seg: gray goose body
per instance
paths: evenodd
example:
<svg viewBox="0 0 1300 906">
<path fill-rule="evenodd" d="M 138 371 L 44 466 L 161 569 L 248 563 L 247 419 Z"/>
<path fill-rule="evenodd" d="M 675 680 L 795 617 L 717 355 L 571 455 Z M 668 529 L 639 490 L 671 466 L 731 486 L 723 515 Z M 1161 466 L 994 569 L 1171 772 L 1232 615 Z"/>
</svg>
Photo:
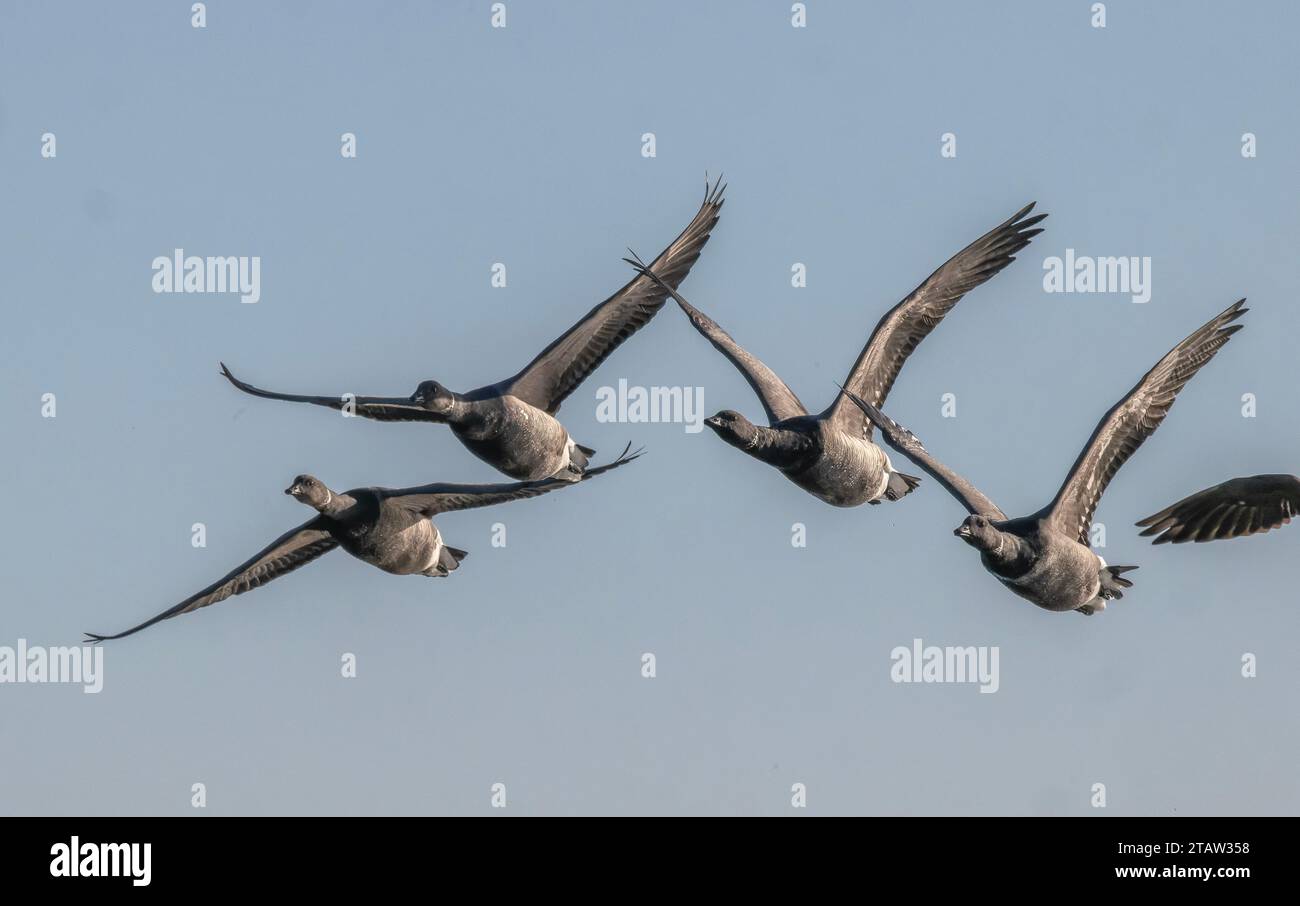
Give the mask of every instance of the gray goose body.
<svg viewBox="0 0 1300 906">
<path fill-rule="evenodd" d="M 852 400 L 881 431 L 888 444 L 922 468 L 959 500 L 971 515 L 953 533 L 979 551 L 983 567 L 1014 593 L 1046 610 L 1058 612 L 1076 611 L 1088 615 L 1105 609 L 1107 600 L 1123 598 L 1123 590 L 1133 584 L 1122 575 L 1135 566 L 1110 566 L 1089 548 L 1092 518 L 1099 500 L 1116 472 L 1163 421 L 1181 389 L 1243 325 L 1232 323 L 1246 311 L 1242 299 L 1192 333 L 1158 362 L 1127 395 L 1102 418 L 1053 501 L 1034 515 L 1009 519 L 987 496 L 928 452 L 916 436 L 856 394 Z"/>
<path fill-rule="evenodd" d="M 87 633 L 87 641 L 92 643 L 129 636 L 161 621 L 214 604 L 261 586 L 310 562 L 338 547 L 360 560 L 390 574 L 444 577 L 457 568 L 467 552 L 447 546 L 432 519 L 437 514 L 530 498 L 574 485 L 572 481 L 552 478 L 537 481 L 500 484 L 434 484 L 404 489 L 360 488 L 337 494 L 311 475 L 299 475 L 285 493 L 318 512 L 314 518 L 279 537 L 253 557 L 217 581 L 178 604 L 125 631 L 110 635 Z M 624 465 L 641 455 L 625 450 L 618 459 L 605 465 L 587 469 L 578 480 L 585 480 Z"/>
<path fill-rule="evenodd" d="M 1103 593 L 1101 577 L 1106 562 L 1082 544 L 1053 525 L 1050 520 L 1031 518 L 994 523 L 1004 535 L 1011 536 L 1001 549 L 982 550 L 980 555 L 983 566 L 1012 592 L 1043 609 L 1056 612 L 1079 610 L 1099 602 Z"/>
<path fill-rule="evenodd" d="M 377 421 L 409 421 L 448 425 L 459 441 L 475 456 L 509 477 L 526 482 L 551 477 L 567 480 L 579 479 L 595 450 L 576 443 L 555 416 L 564 400 L 625 340 L 646 325 L 663 306 L 668 296 L 664 286 L 677 288 L 690 272 L 719 218 L 725 187 L 720 182 L 706 188 L 704 201 L 689 224 L 650 265 L 651 276 L 637 276 L 590 311 L 514 377 L 461 394 L 435 381 L 424 380 L 409 397 L 325 396 L 290 394 L 265 390 L 238 379 L 222 362 L 221 373 L 239 390 L 258 397 L 323 406 Z"/>
<path fill-rule="evenodd" d="M 429 519 L 391 498 L 385 498 L 383 490 L 366 488 L 350 491 L 339 497 L 344 506 L 335 516 L 328 517 L 327 529 L 343 549 L 358 559 L 393 575 L 439 575 L 438 564 L 444 546 L 439 531 Z"/>
<path fill-rule="evenodd" d="M 510 394 L 466 402 L 465 414 L 450 424 L 453 434 L 475 456 L 505 474 L 520 480 L 537 480 L 548 477 L 577 478 L 585 464 L 585 458 L 595 451 L 579 448 L 561 422 L 548 412 Z"/>
<path fill-rule="evenodd" d="M 849 507 L 900 499 L 916 487 L 920 479 L 895 471 L 886 452 L 871 441 L 872 425 L 848 398 L 853 392 L 881 406 L 909 355 L 969 291 L 985 282 L 1008 265 L 1041 229 L 1034 228 L 1046 215 L 1028 216 L 1034 205 L 1030 204 L 952 257 L 903 300 L 883 315 L 832 404 L 820 414 L 811 415 L 790 388 L 764 363 L 744 349 L 714 321 L 682 297 L 675 288 L 664 286 L 700 333 L 739 370 L 761 400 L 769 425 L 756 425 L 735 410 L 724 410 L 704 421 L 724 442 L 775 468 L 802 489 L 832 506 Z M 627 259 L 645 277 L 654 274 L 638 260 Z"/>
<path fill-rule="evenodd" d="M 830 422 L 807 417 L 777 423 L 772 430 L 779 433 L 774 448 L 777 452 L 763 460 L 777 467 L 791 482 L 824 502 L 837 507 L 852 507 L 867 503 L 877 503 L 886 496 L 894 469 L 886 452 L 863 436 L 841 430 Z"/>
</svg>

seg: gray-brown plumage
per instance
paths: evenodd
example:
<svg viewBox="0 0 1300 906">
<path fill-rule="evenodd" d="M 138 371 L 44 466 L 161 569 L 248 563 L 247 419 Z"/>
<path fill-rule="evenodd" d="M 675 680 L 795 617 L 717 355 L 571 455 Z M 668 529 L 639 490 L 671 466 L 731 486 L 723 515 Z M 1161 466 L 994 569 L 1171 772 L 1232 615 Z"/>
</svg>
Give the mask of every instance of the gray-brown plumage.
<svg viewBox="0 0 1300 906">
<path fill-rule="evenodd" d="M 530 498 L 573 485 L 572 481 L 552 478 L 508 484 L 434 484 L 402 489 L 371 487 L 336 493 L 311 475 L 299 475 L 285 493 L 316 510 L 319 515 L 285 534 L 225 576 L 176 605 L 134 627 L 113 635 L 87 633 L 86 643 L 94 643 L 129 636 L 160 621 L 205 607 L 260 586 L 305 565 L 337 547 L 390 574 L 446 577 L 468 553 L 446 545 L 432 518 L 438 514 Z M 625 451 L 616 461 L 584 471 L 579 482 L 627 464 L 642 454 Z"/>
<path fill-rule="evenodd" d="M 1271 530 L 1286 524 L 1300 511 L 1300 477 L 1288 474 L 1267 474 L 1232 479 L 1191 495 L 1135 524 L 1146 527 L 1141 536 L 1157 535 L 1152 544 L 1202 542 L 1246 536 Z"/>
<path fill-rule="evenodd" d="M 848 507 L 902 498 L 917 486 L 919 479 L 894 470 L 887 454 L 871 441 L 872 426 L 848 398 L 853 393 L 881 406 L 908 356 L 967 293 L 1004 269 L 1041 229 L 1033 228 L 1048 215 L 1027 216 L 1034 206 L 1033 202 L 955 255 L 881 318 L 832 405 L 819 415 L 811 415 L 787 385 L 764 363 L 741 347 L 715 322 L 684 299 L 674 288 L 665 287 L 701 334 L 739 370 L 758 396 L 768 418 L 768 427 L 756 426 L 737 411 L 726 409 L 704 421 L 721 439 L 749 455 L 778 469 L 796 485 L 830 505 Z M 652 273 L 638 260 L 625 259 L 644 275 Z"/>
<path fill-rule="evenodd" d="M 1105 601 L 1120 598 L 1132 583 L 1121 575 L 1135 566 L 1109 566 L 1089 548 L 1089 530 L 1096 505 L 1115 473 L 1164 420 L 1179 391 L 1243 325 L 1231 323 L 1246 312 L 1243 298 L 1179 343 L 1101 420 L 1052 502 L 1033 515 L 1010 519 L 977 488 L 933 457 L 915 436 L 864 399 L 851 395 L 854 402 L 881 430 L 886 441 L 946 487 L 971 514 L 953 533 L 980 552 L 983 566 L 1014 593 L 1047 610 L 1092 613 L 1105 609 Z"/>
<path fill-rule="evenodd" d="M 264 390 L 236 378 L 222 362 L 222 373 L 240 391 L 265 398 L 314 404 L 381 421 L 416 421 L 447 424 L 464 446 L 477 457 L 508 476 L 525 481 L 552 477 L 576 481 L 596 451 L 576 443 L 555 416 L 563 401 L 626 339 L 645 325 L 665 305 L 667 290 L 680 285 L 696 262 L 720 216 L 725 186 L 719 181 L 707 189 L 703 203 L 688 226 L 651 264 L 652 277 L 637 276 L 593 309 L 512 378 L 460 394 L 433 380 L 422 381 L 410 397 L 322 396 L 287 394 Z"/>
</svg>

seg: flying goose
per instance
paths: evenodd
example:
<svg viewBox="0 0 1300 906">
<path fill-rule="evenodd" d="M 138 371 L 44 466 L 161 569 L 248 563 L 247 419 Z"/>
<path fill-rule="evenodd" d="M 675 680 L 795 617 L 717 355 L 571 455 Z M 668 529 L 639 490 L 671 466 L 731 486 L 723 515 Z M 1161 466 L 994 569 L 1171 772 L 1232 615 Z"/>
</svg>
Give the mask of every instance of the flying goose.
<svg viewBox="0 0 1300 906">
<path fill-rule="evenodd" d="M 131 635 L 160 621 L 202 608 L 258 587 L 306 564 L 337 547 L 390 574 L 446 577 L 468 553 L 445 544 L 432 518 L 438 514 L 525 499 L 572 486 L 572 481 L 551 478 L 530 482 L 498 484 L 437 484 L 401 489 L 374 487 L 334 492 L 318 479 L 306 474 L 297 476 L 284 493 L 317 511 L 318 515 L 276 539 L 262 551 L 213 584 L 141 624 L 114 635 L 88 633 L 85 642 L 91 644 Z M 586 470 L 578 480 L 585 480 L 628 463 L 641 455 L 641 450 L 629 455 L 628 446 L 616 461 Z"/>
<path fill-rule="evenodd" d="M 912 433 L 883 414 L 875 405 L 851 393 L 851 398 L 880 430 L 888 443 L 941 483 L 971 514 L 953 533 L 980 552 L 983 566 L 1014 593 L 1049 611 L 1078 611 L 1086 615 L 1105 609 L 1105 601 L 1123 597 L 1122 589 L 1133 584 L 1121 575 L 1136 566 L 1109 566 L 1089 549 L 1089 532 L 1095 507 L 1114 474 L 1163 421 L 1180 390 L 1243 325 L 1231 323 L 1247 311 L 1242 299 L 1187 337 L 1155 365 L 1123 399 L 1102 418 L 1053 501 L 1033 515 L 1009 519 L 988 497 L 932 456 Z"/>
<path fill-rule="evenodd" d="M 653 279 L 639 275 L 593 309 L 514 377 L 464 393 L 453 392 L 435 380 L 422 381 L 409 398 L 306 396 L 265 391 L 236 378 L 223 362 L 220 371 L 237 389 L 256 396 L 319 405 L 382 421 L 418 421 L 447 424 L 468 451 L 504 474 L 519 480 L 537 480 L 550 477 L 577 481 L 595 450 L 576 443 L 555 416 L 563 401 L 627 338 L 646 324 L 661 308 L 668 297 L 662 286 L 676 287 L 683 281 L 698 258 L 720 215 L 725 187 L 720 180 L 707 187 L 703 203 L 687 227 L 651 264 Z"/>
<path fill-rule="evenodd" d="M 1025 216 L 1035 207 L 1033 202 L 955 255 L 882 317 L 849 374 L 844 389 L 824 412 L 811 416 L 796 396 L 772 370 L 734 341 L 724 330 L 670 287 L 661 282 L 703 336 L 739 369 L 760 399 L 768 419 L 768 427 L 755 425 L 735 410 L 722 410 L 704 421 L 721 439 L 752 457 L 778 469 L 796 485 L 832 506 L 847 507 L 898 500 L 915 488 L 921 479 L 894 470 L 887 454 L 871 441 L 872 427 L 848 398 L 852 391 L 881 406 L 908 356 L 966 294 L 1006 267 L 1040 230 L 1032 228 L 1048 215 Z M 656 277 L 634 254 L 627 261 L 644 276 Z"/>
<path fill-rule="evenodd" d="M 1140 536 L 1158 535 L 1152 544 L 1201 542 L 1245 536 L 1271 530 L 1286 524 L 1300 511 L 1300 478 L 1287 474 L 1267 474 L 1232 479 L 1198 492 L 1135 524 L 1147 527 Z"/>
</svg>

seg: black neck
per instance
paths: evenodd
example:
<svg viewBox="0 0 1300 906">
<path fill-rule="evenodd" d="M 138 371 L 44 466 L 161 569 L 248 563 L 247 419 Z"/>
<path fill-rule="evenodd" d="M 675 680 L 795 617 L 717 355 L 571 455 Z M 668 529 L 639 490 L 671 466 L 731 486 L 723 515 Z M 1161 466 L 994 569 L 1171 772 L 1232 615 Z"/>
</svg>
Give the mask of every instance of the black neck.
<svg viewBox="0 0 1300 906">
<path fill-rule="evenodd" d="M 998 531 L 996 535 L 996 541 L 991 548 L 981 551 L 991 569 L 1000 574 L 1011 575 L 1018 575 L 1028 570 L 1033 565 L 1034 555 L 1032 547 L 1022 538 L 1014 534 Z"/>
<path fill-rule="evenodd" d="M 324 504 L 314 508 L 322 515 L 333 517 L 337 516 L 351 507 L 355 501 L 349 495 L 329 492 L 329 498 Z"/>
<path fill-rule="evenodd" d="M 732 443 L 752 457 L 776 467 L 787 467 L 804 452 L 807 439 L 795 432 L 760 426 L 753 426 L 754 433 L 747 439 L 736 436 L 732 438 Z"/>
</svg>

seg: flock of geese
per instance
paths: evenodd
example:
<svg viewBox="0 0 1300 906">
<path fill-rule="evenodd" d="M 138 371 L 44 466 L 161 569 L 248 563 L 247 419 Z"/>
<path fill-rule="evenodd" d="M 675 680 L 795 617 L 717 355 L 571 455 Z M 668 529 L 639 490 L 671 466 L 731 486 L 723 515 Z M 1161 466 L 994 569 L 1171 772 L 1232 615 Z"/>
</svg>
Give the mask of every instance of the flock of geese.
<svg viewBox="0 0 1300 906">
<path fill-rule="evenodd" d="M 704 202 L 683 232 L 648 265 L 632 254 L 635 278 L 595 307 L 513 377 L 467 392 L 457 392 L 434 380 L 423 380 L 409 397 L 319 396 L 272 392 L 247 384 L 221 364 L 221 372 L 238 390 L 255 396 L 322 406 L 376 420 L 444 423 L 470 452 L 516 482 L 496 484 L 436 484 L 400 489 L 373 487 L 337 492 L 312 475 L 298 475 L 284 492 L 317 513 L 216 582 L 139 625 L 113 635 L 86 634 L 90 644 L 122 637 L 258 587 L 338 548 L 390 574 L 447 577 L 467 554 L 446 544 L 431 519 L 439 514 L 536 497 L 603 474 L 639 458 L 629 447 L 607 465 L 591 466 L 594 449 L 577 443 L 555 416 L 564 400 L 622 343 L 652 319 L 671 296 L 698 331 L 741 372 L 760 400 L 768 424 L 757 425 L 733 409 L 722 410 L 704 421 L 723 441 L 777 470 L 799 487 L 830 505 L 845 507 L 899 500 L 917 487 L 921 479 L 895 470 L 887 453 L 873 442 L 873 432 L 953 495 L 970 514 L 953 533 L 979 552 L 984 568 L 1016 594 L 1045 609 L 1093 614 L 1133 584 L 1123 575 L 1135 566 L 1108 566 L 1088 545 L 1095 507 L 1115 473 L 1164 420 L 1178 393 L 1239 329 L 1245 299 L 1233 304 L 1177 344 L 1102 418 L 1053 499 L 1034 514 L 1009 519 L 988 497 L 929 453 L 915 436 L 880 410 L 909 355 L 967 293 L 1000 272 L 1042 230 L 1028 205 L 956 254 L 881 318 L 832 403 L 813 415 L 778 376 L 678 292 L 718 222 L 725 188 L 720 181 L 706 188 Z M 1300 503 L 1300 479 L 1287 474 L 1234 478 L 1192 495 L 1137 523 L 1156 544 L 1209 541 L 1263 532 L 1289 522 Z"/>
</svg>

